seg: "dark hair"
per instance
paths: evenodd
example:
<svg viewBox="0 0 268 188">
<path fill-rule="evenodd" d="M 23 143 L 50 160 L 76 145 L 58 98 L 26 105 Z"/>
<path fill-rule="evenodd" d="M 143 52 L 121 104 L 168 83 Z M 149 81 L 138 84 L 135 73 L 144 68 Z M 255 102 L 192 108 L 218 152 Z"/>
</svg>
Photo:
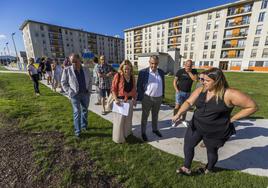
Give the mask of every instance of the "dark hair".
<svg viewBox="0 0 268 188">
<path fill-rule="evenodd" d="M 93 58 L 93 62 L 97 64 L 98 64 L 98 58 L 96 56 Z"/>
</svg>

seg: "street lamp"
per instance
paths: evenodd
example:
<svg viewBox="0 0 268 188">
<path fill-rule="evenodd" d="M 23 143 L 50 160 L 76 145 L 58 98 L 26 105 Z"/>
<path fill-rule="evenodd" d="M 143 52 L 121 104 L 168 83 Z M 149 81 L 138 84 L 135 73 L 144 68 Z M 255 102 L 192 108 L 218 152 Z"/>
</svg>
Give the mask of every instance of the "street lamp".
<svg viewBox="0 0 268 188">
<path fill-rule="evenodd" d="M 17 66 L 19 69 L 20 71 L 21 69 L 20 65 L 17 51 L 15 41 L 14 42 L 14 37 L 13 37 L 15 34 L 15 32 L 11 34 L 14 47 L 16 55 L 17 65 Z"/>
<path fill-rule="evenodd" d="M 8 46 L 8 42 L 6 42 L 6 46 L 8 54 L 9 56 L 10 54 L 9 47 Z"/>
</svg>

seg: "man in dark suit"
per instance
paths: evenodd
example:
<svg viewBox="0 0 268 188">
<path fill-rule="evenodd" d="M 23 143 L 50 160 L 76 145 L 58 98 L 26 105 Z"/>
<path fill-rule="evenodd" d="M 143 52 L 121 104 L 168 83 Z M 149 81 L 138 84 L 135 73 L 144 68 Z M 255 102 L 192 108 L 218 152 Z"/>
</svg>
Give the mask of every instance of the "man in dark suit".
<svg viewBox="0 0 268 188">
<path fill-rule="evenodd" d="M 141 128 L 142 138 L 145 142 L 146 141 L 148 140 L 146 134 L 146 128 L 148 117 L 151 110 L 152 112 L 152 125 L 153 133 L 160 137 L 162 137 L 162 136 L 158 129 L 157 125 L 158 119 L 158 115 L 164 94 L 165 88 L 165 82 L 164 71 L 158 68 L 159 60 L 158 56 L 154 55 L 150 57 L 149 62 L 149 67 L 140 71 L 138 77 L 137 86 L 138 96 L 137 100 L 141 101 L 142 103 L 142 111 Z"/>
</svg>

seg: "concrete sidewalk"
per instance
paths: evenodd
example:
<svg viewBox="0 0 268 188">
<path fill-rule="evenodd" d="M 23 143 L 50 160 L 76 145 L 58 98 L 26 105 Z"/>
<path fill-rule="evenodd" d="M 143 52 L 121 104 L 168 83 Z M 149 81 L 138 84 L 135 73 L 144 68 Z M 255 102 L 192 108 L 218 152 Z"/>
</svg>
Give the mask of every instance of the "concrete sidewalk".
<svg viewBox="0 0 268 188">
<path fill-rule="evenodd" d="M 240 121 L 235 123 L 237 134 L 228 140 L 224 146 L 219 151 L 219 160 L 216 166 L 228 169 L 233 169 L 256 175 L 264 176 L 268 176 L 268 119 L 259 119 L 255 120 L 246 120 Z M 162 105 L 159 114 L 159 129 L 163 136 L 162 139 L 152 134 L 151 126 L 151 122 L 148 121 L 147 134 L 149 140 L 148 144 L 166 152 L 182 157 L 184 157 L 183 150 L 184 139 L 183 139 L 186 129 L 186 128 L 180 125 L 176 128 L 171 128 L 171 118 L 173 113 L 173 109 L 166 105 Z M 134 110 L 133 119 L 133 131 L 134 135 L 140 138 L 141 136 L 140 130 L 141 112 L 141 106 L 139 103 Z M 106 115 L 101 115 L 102 107 L 94 105 L 97 97 L 95 93 L 92 93 L 89 108 L 93 112 L 112 122 L 113 120 L 113 112 Z M 207 159 L 206 148 L 202 148 L 197 146 L 195 150 L 195 161 L 199 161 L 205 164 L 207 163 Z M 192 113 L 188 112 L 187 115 L 187 120 L 191 120 Z M 46 81 L 40 81 L 45 85 L 46 85 Z M 148 120 L 152 119 L 150 116 Z"/>
</svg>

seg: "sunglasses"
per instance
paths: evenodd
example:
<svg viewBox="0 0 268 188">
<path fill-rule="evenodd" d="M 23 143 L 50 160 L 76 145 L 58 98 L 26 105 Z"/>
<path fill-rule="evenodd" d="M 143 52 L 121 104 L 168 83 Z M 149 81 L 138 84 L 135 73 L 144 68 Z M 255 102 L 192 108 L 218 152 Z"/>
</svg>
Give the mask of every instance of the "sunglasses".
<svg viewBox="0 0 268 188">
<path fill-rule="evenodd" d="M 204 82 L 204 78 L 199 78 L 200 81 Z"/>
</svg>

